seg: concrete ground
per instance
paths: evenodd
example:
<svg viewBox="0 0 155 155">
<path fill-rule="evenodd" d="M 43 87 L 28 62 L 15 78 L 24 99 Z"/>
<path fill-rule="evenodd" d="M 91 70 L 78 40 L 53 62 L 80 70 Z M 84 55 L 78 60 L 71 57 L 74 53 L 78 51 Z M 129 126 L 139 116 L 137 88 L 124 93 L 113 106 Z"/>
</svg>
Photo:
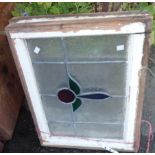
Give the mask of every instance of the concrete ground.
<svg viewBox="0 0 155 155">
<path fill-rule="evenodd" d="M 22 152 L 29 152 L 27 153 L 34 152 L 41 152 L 39 153 L 48 152 L 66 152 L 64 153 L 73 152 L 85 153 L 92 152 L 103 152 L 105 151 L 89 150 L 70 149 L 60 148 L 49 148 L 40 146 L 40 145 L 34 126 L 31 116 L 31 115 L 26 105 L 24 104 L 21 109 L 21 110 L 14 134 L 12 140 L 6 143 L 4 150 L 4 152 L 15 152 L 13 153 Z M 150 121 L 154 129 L 155 127 L 155 77 L 154 77 L 148 72 L 145 95 L 143 113 L 143 119 Z M 148 130 L 147 129 L 147 125 L 143 124 L 142 123 L 141 134 L 141 140 L 139 152 L 144 152 L 146 151 L 147 139 L 147 134 Z M 151 62 L 150 60 L 149 67 L 154 74 L 155 74 L 155 63 Z M 155 139 L 154 139 L 150 147 L 150 152 L 155 152 Z M 152 51 L 150 57 L 151 58 L 155 61 L 155 48 L 152 48 Z"/>
</svg>

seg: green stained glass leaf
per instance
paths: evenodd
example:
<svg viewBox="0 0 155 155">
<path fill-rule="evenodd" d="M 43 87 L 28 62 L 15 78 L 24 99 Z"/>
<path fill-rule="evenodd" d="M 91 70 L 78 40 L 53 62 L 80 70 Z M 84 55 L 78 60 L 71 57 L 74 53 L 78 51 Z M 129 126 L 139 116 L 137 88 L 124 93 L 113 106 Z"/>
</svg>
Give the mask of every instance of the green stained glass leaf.
<svg viewBox="0 0 155 155">
<path fill-rule="evenodd" d="M 82 104 L 81 100 L 77 98 L 75 102 L 72 104 L 73 112 L 77 110 L 81 105 Z"/>
<path fill-rule="evenodd" d="M 70 88 L 73 92 L 74 90 L 74 93 L 78 95 L 80 92 L 80 88 L 76 81 L 71 77 L 69 77 L 69 82 Z"/>
</svg>

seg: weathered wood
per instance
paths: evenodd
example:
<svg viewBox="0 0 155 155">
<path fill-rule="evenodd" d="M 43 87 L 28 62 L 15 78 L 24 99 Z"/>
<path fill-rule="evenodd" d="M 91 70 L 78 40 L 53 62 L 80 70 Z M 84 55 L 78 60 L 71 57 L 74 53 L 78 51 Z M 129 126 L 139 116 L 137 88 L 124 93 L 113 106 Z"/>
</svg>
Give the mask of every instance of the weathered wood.
<svg viewBox="0 0 155 155">
<path fill-rule="evenodd" d="M 98 29 L 113 29 L 119 31 L 123 25 L 124 26 L 130 24 L 134 22 L 141 22 L 146 23 L 150 21 L 151 19 L 150 15 L 144 12 L 143 13 L 135 12 L 130 13 L 126 12 L 115 12 L 117 13 L 113 13 L 106 14 L 108 13 L 102 13 L 78 15 L 72 15 L 50 16 L 52 15 L 46 16 L 40 16 L 40 19 L 48 19 L 46 20 L 48 21 L 44 20 L 44 22 L 32 22 L 29 20 L 37 20 L 39 17 L 36 16 L 32 17 L 25 17 L 21 18 L 21 17 L 14 18 L 10 20 L 10 24 L 6 27 L 6 30 L 8 30 L 11 32 L 15 32 L 19 31 L 26 32 L 37 32 L 56 31 L 60 31 L 67 32 L 71 30 L 75 32 L 81 30 L 88 29 L 95 30 L 96 28 L 96 24 L 97 22 Z M 146 26 L 146 28 L 147 32 L 151 32 L 150 26 Z M 22 22 L 20 20 L 26 20 Z M 22 23 L 17 23 L 20 21 Z M 35 30 L 34 28 L 35 25 Z"/>
<path fill-rule="evenodd" d="M 14 17 L 9 20 L 10 23 L 15 23 L 22 20 L 36 19 L 49 18 L 54 19 L 58 19 L 62 17 L 74 17 L 78 19 L 79 18 L 82 16 L 83 17 L 95 17 L 102 16 L 103 19 L 108 17 L 105 16 L 113 16 L 113 18 L 119 17 L 119 16 L 123 17 L 124 15 L 124 18 L 123 19 L 127 17 L 127 18 L 132 17 L 134 17 L 138 19 L 140 17 L 146 18 L 146 16 L 151 16 L 147 13 L 149 12 L 142 11 L 144 12 L 136 11 L 129 12 L 127 11 L 122 11 L 120 12 L 103 12 L 93 13 L 89 13 L 73 14 L 69 14 L 53 15 L 48 15 L 32 16 L 26 16 Z"/>
<path fill-rule="evenodd" d="M 14 3 L 0 3 L 0 29 L 1 33 L 0 38 L 0 139 L 3 140 L 7 140 L 11 139 L 12 135 L 15 125 L 19 111 L 21 103 L 23 99 L 24 95 L 20 82 L 13 58 L 10 49 L 7 39 L 4 33 L 3 34 L 5 26 L 8 24 L 8 21 L 11 17 L 11 10 L 13 9 Z"/>
</svg>

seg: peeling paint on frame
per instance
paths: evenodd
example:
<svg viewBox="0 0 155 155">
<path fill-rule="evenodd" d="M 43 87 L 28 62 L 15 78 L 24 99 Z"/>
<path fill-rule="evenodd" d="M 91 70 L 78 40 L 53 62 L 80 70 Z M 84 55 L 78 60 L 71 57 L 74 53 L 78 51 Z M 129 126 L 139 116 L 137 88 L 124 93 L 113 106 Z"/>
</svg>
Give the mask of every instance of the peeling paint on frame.
<svg viewBox="0 0 155 155">
<path fill-rule="evenodd" d="M 145 33 L 149 27 L 146 27 L 146 23 L 142 22 L 135 22 L 137 21 L 126 24 L 119 29 L 97 29 L 97 22 L 95 30 L 89 29 L 74 31 L 62 32 L 64 31 L 54 31 L 34 32 L 11 31 L 11 25 L 7 30 L 9 40 L 14 40 L 16 53 L 14 57 L 17 57 L 16 64 L 20 64 L 19 74 L 24 74 L 19 77 L 26 82 L 26 86 L 24 83 L 22 87 L 27 87 L 28 91 L 28 95 L 31 100 L 31 108 L 33 108 L 34 114 L 37 117 L 33 119 L 38 125 L 39 128 L 38 131 L 41 137 L 41 141 L 42 145 L 46 146 L 69 147 L 80 148 L 101 149 L 105 146 L 111 147 L 118 150 L 135 151 L 135 137 L 134 137 L 136 118 L 136 113 L 138 108 L 137 105 L 139 93 L 139 72 L 142 68 L 143 48 L 144 41 L 145 37 Z M 38 91 L 36 87 L 36 83 L 34 75 L 31 64 L 30 57 L 26 48 L 24 41 L 24 39 L 31 38 L 36 38 L 59 37 L 79 36 L 92 35 L 107 35 L 116 34 L 129 34 L 128 50 L 128 59 L 129 61 L 127 71 L 127 77 L 126 92 L 128 97 L 126 105 L 126 113 L 124 127 L 124 136 L 122 140 L 112 139 L 99 139 L 91 138 L 73 137 L 53 136 L 50 134 L 45 115 L 42 109 L 41 99 L 39 98 Z M 22 20 L 16 21 L 15 24 L 19 25 L 26 22 L 27 24 L 31 23 L 40 22 L 49 22 L 53 19 L 37 18 L 38 19 Z M 91 20 L 98 18 L 101 19 L 110 18 L 108 19 L 115 18 L 128 17 L 132 17 L 136 16 L 138 18 L 140 14 L 131 14 L 133 15 L 127 14 L 129 15 L 109 15 L 103 17 L 99 16 L 91 17 Z M 59 21 L 60 19 L 59 17 L 53 20 L 52 22 Z M 78 20 L 74 17 L 70 17 L 70 20 Z M 83 17 L 79 16 L 79 21 L 83 20 Z M 64 18 L 60 18 L 64 21 L 69 19 Z M 141 34 L 133 34 L 135 33 L 143 33 Z M 33 78 L 32 82 L 29 78 Z M 89 16 L 84 18 L 90 18 Z M 35 108 L 37 103 L 37 109 Z M 12 47 L 14 45 L 10 44 Z M 31 97 L 34 95 L 36 97 Z"/>
</svg>

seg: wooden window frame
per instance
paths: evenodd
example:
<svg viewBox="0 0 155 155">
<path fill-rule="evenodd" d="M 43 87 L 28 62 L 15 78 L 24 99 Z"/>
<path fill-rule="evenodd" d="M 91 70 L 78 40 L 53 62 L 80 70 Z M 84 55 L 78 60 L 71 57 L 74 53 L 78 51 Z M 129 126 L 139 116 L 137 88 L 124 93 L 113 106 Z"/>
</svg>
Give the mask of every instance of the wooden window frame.
<svg viewBox="0 0 155 155">
<path fill-rule="evenodd" d="M 6 28 L 7 35 L 12 52 L 19 74 L 22 83 L 29 105 L 35 124 L 36 129 L 38 133 L 41 144 L 45 146 L 70 147 L 97 149 L 102 149 L 103 146 L 107 146 L 118 150 L 125 151 L 136 151 L 137 147 L 137 143 L 139 139 L 140 135 L 140 130 L 142 110 L 144 94 L 145 83 L 146 73 L 146 69 L 148 64 L 148 60 L 150 43 L 150 38 L 152 17 L 148 13 L 144 12 L 124 12 L 120 13 L 116 12 L 114 13 L 101 13 L 95 14 L 73 15 L 52 16 L 28 17 L 23 17 L 13 18 L 10 23 Z M 129 64 L 127 68 L 127 74 L 126 78 L 127 82 L 126 86 L 127 100 L 127 104 L 124 128 L 123 138 L 122 140 L 90 138 L 74 137 L 51 136 L 44 111 L 42 105 L 37 86 L 28 50 L 26 47 L 26 43 L 23 39 L 34 38 L 61 37 L 71 36 L 100 35 L 104 35 L 107 34 L 111 35 L 116 34 L 129 34 L 128 44 L 131 44 L 127 50 L 129 54 L 128 55 Z"/>
</svg>

